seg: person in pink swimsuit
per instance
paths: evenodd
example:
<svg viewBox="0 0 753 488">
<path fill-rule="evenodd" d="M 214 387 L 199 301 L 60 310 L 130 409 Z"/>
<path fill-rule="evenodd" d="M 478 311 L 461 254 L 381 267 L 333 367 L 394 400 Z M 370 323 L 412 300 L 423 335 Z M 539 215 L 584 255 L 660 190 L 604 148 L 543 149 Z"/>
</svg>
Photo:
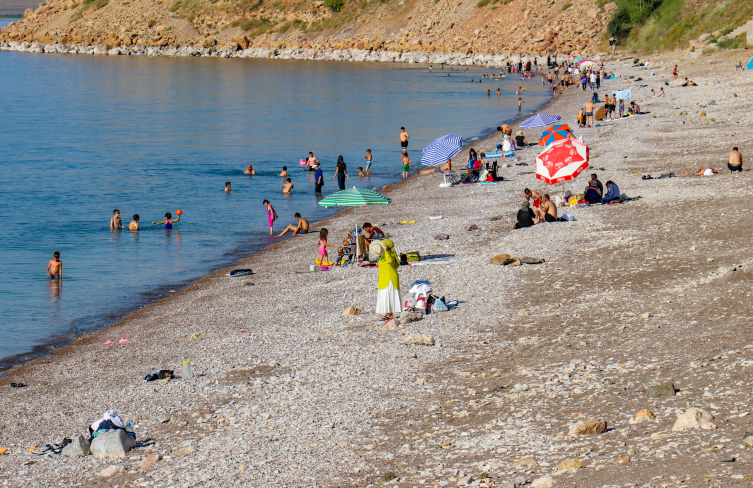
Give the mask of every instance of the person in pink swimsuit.
<svg viewBox="0 0 753 488">
<path fill-rule="evenodd" d="M 328 232 L 329 231 L 325 228 L 320 229 L 320 234 L 318 242 L 318 250 L 320 257 L 319 264 L 324 265 L 329 264 L 329 259 L 327 249 L 327 247 L 333 247 L 327 243 Z"/>
<path fill-rule="evenodd" d="M 269 201 L 265 199 L 263 202 L 267 210 L 270 229 L 270 235 L 274 235 L 274 231 L 273 228 L 274 222 L 278 217 L 273 207 Z"/>
</svg>

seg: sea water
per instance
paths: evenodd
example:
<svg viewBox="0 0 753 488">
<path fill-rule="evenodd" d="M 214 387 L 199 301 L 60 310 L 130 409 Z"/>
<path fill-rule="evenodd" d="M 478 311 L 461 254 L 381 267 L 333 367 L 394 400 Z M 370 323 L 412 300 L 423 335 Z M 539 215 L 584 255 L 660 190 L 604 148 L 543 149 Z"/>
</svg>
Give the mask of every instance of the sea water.
<svg viewBox="0 0 753 488">
<path fill-rule="evenodd" d="M 300 170 L 299 162 L 311 149 L 323 164 L 326 195 L 339 189 L 334 174 L 337 157 L 342 154 L 347 165 L 349 187 L 380 188 L 401 179 L 399 135 L 401 125 L 411 134 L 409 155 L 418 168 L 422 148 L 437 137 L 453 132 L 471 140 L 493 132 L 495 126 L 517 117 L 517 87 L 524 86 L 525 116 L 549 100 L 540 79 L 524 81 L 514 75 L 499 81 L 478 79 L 499 70 L 473 67 L 468 70 L 401 64 L 233 59 L 33 54 L 0 51 L 0 257 L 0 368 L 42 354 L 84 332 L 97 329 L 219 267 L 230 264 L 271 243 L 263 199 L 269 199 L 280 216 L 275 231 L 295 222 L 295 211 L 314 222 L 337 211 L 318 207 L 312 173 Z M 141 217 L 141 231 L 109 231 L 109 220 L 117 207 L 126 227 L 135 213 Z M 55 250 L 61 253 L 63 280 L 47 280 L 45 269 Z M 184 213 L 171 231 L 152 224 L 178 209 Z M 281 194 L 282 178 L 276 176 L 285 164 L 295 186 L 291 195 Z M 372 177 L 358 179 L 357 167 L 365 165 L 366 148 L 373 151 Z M 258 172 L 252 177 L 242 173 L 250 162 Z M 224 193 L 225 181 L 232 183 L 232 193 Z M 465 152 L 455 158 L 456 166 L 465 160 Z"/>
</svg>

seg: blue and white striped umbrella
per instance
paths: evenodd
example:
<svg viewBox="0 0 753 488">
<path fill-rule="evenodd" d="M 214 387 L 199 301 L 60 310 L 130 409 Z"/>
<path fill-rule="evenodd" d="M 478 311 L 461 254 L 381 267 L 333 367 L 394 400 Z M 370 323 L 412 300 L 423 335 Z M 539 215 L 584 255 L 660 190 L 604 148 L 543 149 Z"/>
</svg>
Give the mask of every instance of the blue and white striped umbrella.
<svg viewBox="0 0 753 488">
<path fill-rule="evenodd" d="M 537 114 L 521 123 L 519 128 L 525 129 L 543 127 L 554 124 L 562 118 L 560 116 L 548 114 Z"/>
<path fill-rule="evenodd" d="M 463 145 L 463 140 L 461 136 L 454 134 L 448 134 L 448 135 L 438 138 L 422 150 L 421 163 L 426 166 L 436 166 L 445 163 L 447 160 L 460 152 Z"/>
</svg>

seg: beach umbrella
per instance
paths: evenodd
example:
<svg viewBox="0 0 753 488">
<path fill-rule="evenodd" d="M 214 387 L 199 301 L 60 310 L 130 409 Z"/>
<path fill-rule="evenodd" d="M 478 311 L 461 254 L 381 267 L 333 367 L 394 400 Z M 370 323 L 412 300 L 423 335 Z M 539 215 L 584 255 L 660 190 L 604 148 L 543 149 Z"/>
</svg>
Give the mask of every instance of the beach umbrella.
<svg viewBox="0 0 753 488">
<path fill-rule="evenodd" d="M 538 144 L 542 146 L 546 146 L 557 141 L 563 140 L 568 138 L 568 131 L 572 130 L 565 124 L 560 125 L 554 125 L 543 132 Z"/>
<path fill-rule="evenodd" d="M 387 205 L 391 203 L 391 199 L 375 191 L 353 187 L 353 188 L 339 191 L 324 198 L 318 204 L 325 207 L 354 207 L 354 214 L 356 223 L 355 230 L 358 226 L 357 211 L 355 207 L 370 205 Z M 358 238 L 356 236 L 357 254 L 359 254 Z"/>
<path fill-rule="evenodd" d="M 520 124 L 520 128 L 525 129 L 543 127 L 553 124 L 559 121 L 561 118 L 560 116 L 548 114 L 538 114 L 534 116 L 527 119 Z"/>
<path fill-rule="evenodd" d="M 426 166 L 436 166 L 444 163 L 450 158 L 459 153 L 463 145 L 463 140 L 461 136 L 454 134 L 448 134 L 448 135 L 438 138 L 424 148 L 422 152 L 421 163 Z"/>
<path fill-rule="evenodd" d="M 582 69 L 588 68 L 589 67 L 596 66 L 597 64 L 595 61 L 591 60 L 584 60 L 579 63 L 579 67 Z"/>
<path fill-rule="evenodd" d="M 578 57 L 574 58 L 574 60 L 577 64 L 578 63 L 582 61 L 586 59 L 582 57 Z"/>
<path fill-rule="evenodd" d="M 566 139 L 554 143 L 548 146 L 536 159 L 536 178 L 543 181 L 548 184 L 555 184 L 571 180 L 575 178 L 584 170 L 588 167 L 589 153 L 589 147 L 579 141 L 571 139 Z"/>
<path fill-rule="evenodd" d="M 575 59 L 576 56 L 574 55 L 567 55 L 563 58 L 567 60 L 574 59 Z"/>
</svg>

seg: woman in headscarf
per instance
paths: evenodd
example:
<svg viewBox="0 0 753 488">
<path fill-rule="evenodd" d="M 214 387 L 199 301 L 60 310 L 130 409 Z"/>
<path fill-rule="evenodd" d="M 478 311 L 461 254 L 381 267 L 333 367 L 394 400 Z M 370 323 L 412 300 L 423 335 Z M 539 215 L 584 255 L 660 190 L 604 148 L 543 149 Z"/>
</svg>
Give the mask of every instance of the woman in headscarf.
<svg viewBox="0 0 753 488">
<path fill-rule="evenodd" d="M 377 298 L 376 313 L 384 315 L 383 319 L 388 320 L 394 318 L 394 313 L 403 311 L 400 299 L 400 292 L 399 277 L 397 272 L 397 268 L 399 264 L 399 259 L 393 248 L 395 244 L 389 239 L 385 239 L 381 241 L 384 252 L 380 258 L 378 264 L 378 291 Z"/>
<path fill-rule="evenodd" d="M 350 177 L 347 174 L 346 162 L 345 164 L 342 154 L 340 155 L 337 162 L 336 171 L 334 178 L 337 178 L 340 190 L 345 190 L 345 179 Z"/>
</svg>

